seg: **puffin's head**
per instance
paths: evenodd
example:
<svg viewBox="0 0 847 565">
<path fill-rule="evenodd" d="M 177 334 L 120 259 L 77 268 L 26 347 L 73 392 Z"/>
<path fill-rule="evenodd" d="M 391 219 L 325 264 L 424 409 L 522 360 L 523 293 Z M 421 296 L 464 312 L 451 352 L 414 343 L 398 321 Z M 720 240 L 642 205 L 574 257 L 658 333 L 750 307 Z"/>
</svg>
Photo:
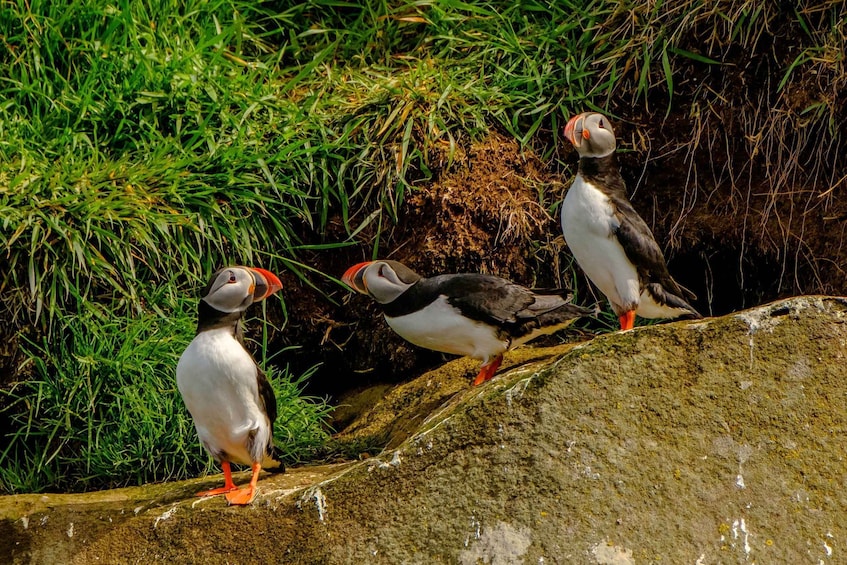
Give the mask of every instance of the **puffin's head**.
<svg viewBox="0 0 847 565">
<path fill-rule="evenodd" d="M 278 277 L 265 269 L 240 266 L 229 266 L 216 271 L 203 291 L 201 300 L 205 302 L 216 310 L 227 313 L 242 312 L 255 302 L 262 300 L 282 289 L 282 285 Z"/>
<path fill-rule="evenodd" d="M 390 303 L 422 278 L 418 274 L 399 262 L 390 260 L 375 261 L 359 263 L 349 268 L 342 277 L 342 281 L 354 290 L 360 293 L 369 295 L 380 304 Z"/>
<path fill-rule="evenodd" d="M 604 157 L 614 152 L 616 148 L 616 141 L 614 131 L 608 119 L 601 114 L 593 112 L 585 112 L 570 119 L 565 128 L 564 135 L 573 145 L 581 157 Z"/>
</svg>

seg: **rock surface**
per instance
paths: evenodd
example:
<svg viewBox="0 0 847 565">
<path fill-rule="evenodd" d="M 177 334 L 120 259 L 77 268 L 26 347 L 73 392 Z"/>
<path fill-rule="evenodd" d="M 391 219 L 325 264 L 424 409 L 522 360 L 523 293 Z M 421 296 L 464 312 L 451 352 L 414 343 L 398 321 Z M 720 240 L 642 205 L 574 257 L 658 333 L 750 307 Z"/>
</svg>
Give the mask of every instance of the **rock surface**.
<svg viewBox="0 0 847 565">
<path fill-rule="evenodd" d="M 221 498 L 198 500 L 190 494 L 218 478 L 82 495 L 21 495 L 0 498 L 0 555 L 10 555 L 12 563 L 259 563 L 568 563 L 609 564 L 652 563 L 831 563 L 847 561 L 847 447 L 847 299 L 800 296 L 721 318 L 638 328 L 630 332 L 604 335 L 579 345 L 555 349 L 546 358 L 536 349 L 526 362 L 479 387 L 465 386 L 428 415 L 383 432 L 393 447 L 377 457 L 341 466 L 305 467 L 262 479 L 258 499 L 248 508 L 227 507 Z M 407 404 L 431 408 L 444 373 L 440 369 L 404 386 L 421 392 Z M 416 413 L 411 407 L 399 407 L 400 390 L 385 395 L 395 414 Z M 465 360 L 442 368 L 459 367 L 463 379 L 473 371 Z M 375 416 L 361 429 L 372 429 L 381 418 Z"/>
</svg>

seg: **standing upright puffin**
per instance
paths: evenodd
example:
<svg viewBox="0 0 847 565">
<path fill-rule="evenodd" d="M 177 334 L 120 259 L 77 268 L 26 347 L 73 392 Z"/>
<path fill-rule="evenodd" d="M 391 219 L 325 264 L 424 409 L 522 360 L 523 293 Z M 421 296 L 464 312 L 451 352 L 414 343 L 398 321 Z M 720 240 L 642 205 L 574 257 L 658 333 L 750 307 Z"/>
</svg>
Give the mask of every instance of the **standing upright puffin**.
<svg viewBox="0 0 847 565">
<path fill-rule="evenodd" d="M 201 496 L 224 494 L 229 504 L 248 505 L 255 496 L 259 473 L 262 468 L 284 470 L 282 464 L 273 458 L 273 426 L 277 413 L 277 404 L 271 385 L 243 344 L 242 315 L 249 306 L 268 297 L 282 288 L 280 280 L 272 273 L 264 269 L 239 266 L 231 266 L 216 271 L 203 291 L 198 306 L 198 321 L 196 335 L 179 359 L 176 371 L 178 389 L 193 419 L 199 437 L 204 447 L 222 467 L 225 483 L 223 487 L 197 493 Z M 240 490 L 232 481 L 230 462 L 252 466 L 252 477 L 248 486 Z"/>
<path fill-rule="evenodd" d="M 616 144 L 615 134 L 608 119 L 599 113 L 587 112 L 571 118 L 565 128 L 565 137 L 573 144 L 580 156 L 577 175 L 562 204 L 561 221 L 565 240 L 577 262 L 589 278 L 608 299 L 619 320 L 621 329 L 626 330 L 633 328 L 636 314 L 646 318 L 703 317 L 687 302 L 696 298 L 692 292 L 678 284 L 669 273 L 662 253 L 649 228 L 627 199 L 615 154 Z"/>
<path fill-rule="evenodd" d="M 539 336 L 553 333 L 566 327 L 576 319 L 594 312 L 569 303 L 567 292 L 559 289 L 534 291 L 497 276 L 478 274 L 446 274 L 425 279 L 398 261 L 383 260 L 356 264 L 344 273 L 342 280 L 355 291 L 369 295 L 381 305 L 387 323 L 397 334 L 415 345 L 442 352 L 473 357 L 484 362 L 473 384 L 478 385 L 492 378 L 502 361 L 504 352 Z"/>
</svg>

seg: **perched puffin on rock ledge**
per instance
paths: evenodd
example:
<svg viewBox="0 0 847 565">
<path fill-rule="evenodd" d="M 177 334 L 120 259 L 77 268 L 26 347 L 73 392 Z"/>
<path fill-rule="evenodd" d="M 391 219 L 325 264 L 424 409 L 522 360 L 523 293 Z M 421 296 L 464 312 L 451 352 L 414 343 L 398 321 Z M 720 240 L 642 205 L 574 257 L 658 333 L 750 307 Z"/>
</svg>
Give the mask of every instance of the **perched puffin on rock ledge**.
<svg viewBox="0 0 847 565">
<path fill-rule="evenodd" d="M 623 330 L 633 328 L 636 314 L 646 318 L 699 318 L 703 317 L 687 302 L 696 298 L 692 292 L 678 284 L 669 274 L 663 255 L 648 226 L 631 205 L 625 194 L 625 186 L 619 170 L 615 153 L 616 138 L 609 120 L 599 113 L 581 113 L 570 119 L 565 128 L 565 137 L 573 144 L 580 156 L 577 175 L 562 204 L 561 219 L 564 238 L 576 261 L 589 278 L 609 300 Z"/>
<path fill-rule="evenodd" d="M 395 332 L 412 344 L 442 352 L 472 357 L 483 361 L 482 367 L 473 384 L 478 385 L 492 378 L 502 361 L 504 352 L 539 336 L 553 333 L 566 327 L 577 318 L 591 314 L 593 310 L 570 304 L 565 290 L 531 290 L 500 277 L 480 274 L 446 274 L 425 279 L 398 261 L 382 260 L 360 263 L 349 268 L 342 277 L 343 282 L 359 293 L 368 294 L 381 305 L 386 321 Z"/>
<path fill-rule="evenodd" d="M 245 310 L 252 304 L 268 297 L 282 288 L 280 280 L 272 273 L 263 269 L 239 266 L 231 266 L 214 272 L 199 301 L 197 333 L 179 359 L 176 371 L 178 389 L 193 419 L 199 437 L 204 447 L 222 467 L 225 483 L 223 487 L 197 493 L 197 497 L 224 494 L 229 504 L 248 505 L 255 496 L 259 473 L 262 468 L 284 471 L 284 466 L 274 458 L 273 426 L 277 413 L 277 404 L 271 385 L 243 344 L 242 317 Z M 230 462 L 252 466 L 252 477 L 248 486 L 240 490 L 232 481 Z"/>
</svg>

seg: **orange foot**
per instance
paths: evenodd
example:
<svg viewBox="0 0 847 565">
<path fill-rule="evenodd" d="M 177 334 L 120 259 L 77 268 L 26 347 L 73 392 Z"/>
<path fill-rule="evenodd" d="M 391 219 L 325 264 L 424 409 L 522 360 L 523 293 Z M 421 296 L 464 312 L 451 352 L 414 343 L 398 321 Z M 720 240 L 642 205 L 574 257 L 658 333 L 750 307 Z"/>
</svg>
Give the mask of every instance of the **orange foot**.
<svg viewBox="0 0 847 565">
<path fill-rule="evenodd" d="M 261 467 L 261 463 L 253 463 L 251 481 L 247 487 L 226 493 L 226 499 L 230 505 L 245 505 L 250 504 L 253 500 L 257 491 L 257 482 Z"/>
<path fill-rule="evenodd" d="M 635 311 L 631 310 L 619 315 L 619 319 L 621 330 L 628 330 L 633 329 L 635 320 Z"/>
<path fill-rule="evenodd" d="M 251 503 L 255 496 L 257 489 L 249 485 L 241 489 L 237 489 L 231 492 L 226 493 L 225 497 L 229 505 L 246 505 Z"/>
<path fill-rule="evenodd" d="M 225 461 L 221 464 L 224 475 L 225 485 L 221 487 L 196 493 L 196 496 L 200 497 L 213 496 L 228 493 L 235 490 L 238 488 L 234 483 L 232 479 L 230 466 L 229 462 Z"/>
<path fill-rule="evenodd" d="M 488 363 L 483 365 L 479 373 L 472 384 L 476 386 L 491 379 L 501 364 L 503 359 L 503 355 L 499 355 Z"/>
</svg>

